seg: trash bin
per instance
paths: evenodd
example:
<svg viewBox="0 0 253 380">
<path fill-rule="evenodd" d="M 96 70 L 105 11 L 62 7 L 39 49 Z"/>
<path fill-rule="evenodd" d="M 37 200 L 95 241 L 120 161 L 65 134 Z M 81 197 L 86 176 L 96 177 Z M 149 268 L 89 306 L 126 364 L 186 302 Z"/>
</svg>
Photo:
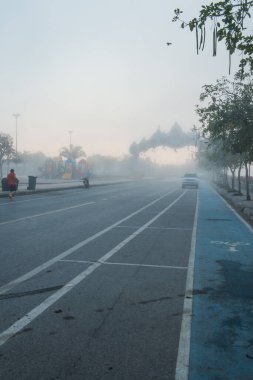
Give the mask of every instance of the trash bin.
<svg viewBox="0 0 253 380">
<path fill-rule="evenodd" d="M 86 178 L 83 178 L 84 189 L 85 188 L 89 188 L 89 179 L 85 177 Z"/>
<path fill-rule="evenodd" d="M 2 191 L 9 191 L 9 187 L 7 182 L 7 178 L 2 178 L 1 183 L 2 187 Z"/>
<path fill-rule="evenodd" d="M 28 176 L 28 185 L 27 190 L 35 190 L 36 188 L 36 181 L 37 177 L 33 176 Z"/>
</svg>

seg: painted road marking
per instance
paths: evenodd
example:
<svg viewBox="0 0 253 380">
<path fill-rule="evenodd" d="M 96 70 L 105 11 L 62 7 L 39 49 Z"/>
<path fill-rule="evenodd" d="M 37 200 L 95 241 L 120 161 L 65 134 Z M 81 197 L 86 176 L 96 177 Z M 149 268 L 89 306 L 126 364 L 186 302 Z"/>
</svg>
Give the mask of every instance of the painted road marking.
<svg viewBox="0 0 253 380">
<path fill-rule="evenodd" d="M 221 241 L 210 241 L 211 244 L 224 245 L 226 245 L 228 247 L 228 251 L 233 252 L 239 252 L 239 249 L 235 249 L 239 246 L 247 246 L 251 244 L 249 243 L 241 242 L 237 242 Z"/>
<path fill-rule="evenodd" d="M 199 202 L 198 198 L 197 201 L 193 229 L 192 234 L 191 247 L 190 252 L 188 268 L 186 283 L 185 300 L 184 298 L 183 314 L 181 326 L 180 337 L 179 341 L 177 361 L 176 368 L 175 380 L 188 380 L 189 367 L 190 351 L 191 328 L 192 318 L 193 296 L 193 287 L 194 269 L 195 255 L 196 245 L 197 225 Z"/>
<path fill-rule="evenodd" d="M 16 219 L 10 220 L 11 221 L 0 222 L 0 225 L 5 225 L 14 223 L 26 220 L 44 216 L 47 215 L 53 214 L 66 211 L 68 210 L 86 206 L 89 205 L 97 203 L 93 201 L 90 202 L 88 202 L 64 208 L 58 209 L 55 210 L 42 213 L 24 217 Z"/>
<path fill-rule="evenodd" d="M 131 218 L 147 208 L 151 206 L 172 193 L 177 189 L 174 189 L 162 196 L 151 202 L 124 218 L 116 222 L 97 233 L 82 241 L 78 243 L 72 247 L 56 256 L 50 260 L 44 263 L 23 275 L 19 277 L 0 287 L 0 295 L 10 290 L 18 284 L 31 278 L 35 275 L 46 269 L 54 264 L 60 260 L 68 256 L 89 243 L 99 237 L 108 232 L 120 224 Z"/>
<path fill-rule="evenodd" d="M 136 231 L 113 248 L 99 259 L 99 261 L 92 264 L 86 269 L 60 289 L 36 307 L 33 309 L 7 329 L 0 334 L 0 346 L 4 344 L 7 340 L 15 335 L 47 309 L 77 285 L 98 268 L 102 265 L 111 257 L 132 240 L 142 232 L 151 224 L 155 221 L 184 196 L 185 192 L 183 192 L 179 197 L 175 199 L 172 203 L 160 212 L 153 218 L 146 223 Z"/>
<path fill-rule="evenodd" d="M 30 199 L 19 201 L 21 200 L 15 200 L 15 203 L 19 203 L 17 204 L 28 202 L 39 200 L 43 199 L 47 199 L 50 197 L 46 196 L 48 197 L 39 197 L 35 198 L 28 200 Z M 0 203 L 0 206 L 11 204 L 10 203 L 9 199 L 8 202 L 2 203 Z"/>
<path fill-rule="evenodd" d="M 52 199 L 53 199 L 52 196 L 48 195 L 49 192 L 54 192 L 55 194 L 55 191 L 45 191 L 45 195 L 43 196 L 38 197 L 37 195 L 42 193 L 39 193 L 27 194 L 20 196 L 22 195 L 17 195 L 15 199 L 15 201 L 16 202 L 10 204 L 17 204 L 28 202 L 32 202 L 38 200 L 47 199 L 45 200 Z M 57 200 L 60 199 L 65 199 L 63 198 L 69 199 L 69 195 L 76 194 L 80 194 L 84 193 L 82 190 L 78 191 L 76 191 L 80 189 L 76 188 L 71 191 L 68 189 L 67 188 L 68 192 L 67 195 L 59 195 L 59 193 L 64 191 L 64 189 L 60 190 L 57 190 Z M 0 206 L 2 206 L 9 205 L 10 203 L 9 199 L 7 202 L 1 203 L 0 202 Z M 25 198 L 30 198 L 21 200 L 17 199 L 20 197 Z M 32 194 L 32 198 L 31 196 Z"/>
<path fill-rule="evenodd" d="M 36 197 L 39 193 L 35 194 L 37 193 L 32 194 L 32 198 L 30 194 L 24 195 L 21 197 L 28 198 L 30 199 L 20 200 L 19 199 L 20 195 L 16 197 L 15 202 L 14 204 L 18 203 L 18 204 L 26 202 L 30 202 L 43 199 L 49 200 L 47 199 L 52 199 L 52 196 L 48 195 L 48 192 L 45 192 L 45 196 Z M 63 198 L 69 199 L 69 195 L 76 194 L 87 194 L 86 192 L 82 190 L 82 184 L 80 189 L 80 187 L 71 189 L 71 187 L 66 190 L 68 191 L 67 195 L 59 195 L 60 192 L 64 192 L 66 189 L 57 190 L 57 199 L 65 199 Z M 100 189 L 93 188 L 92 196 L 93 195 L 102 195 L 109 194 L 115 192 L 115 190 L 101 191 L 98 190 Z M 10 204 L 9 199 L 7 202 L 1 203 L 0 202 L 0 206 L 5 206 Z M 129 192 L 124 194 L 129 196 Z M 55 190 L 51 192 L 55 192 L 56 190 Z M 155 195 L 158 193 L 154 194 Z"/>
<path fill-rule="evenodd" d="M 59 261 L 62 261 L 60 262 L 78 263 L 82 263 L 87 264 L 87 263 L 91 264 L 97 262 L 98 262 L 105 265 L 110 265 L 129 266 L 145 267 L 152 268 L 159 268 L 172 269 L 176 269 L 187 270 L 187 267 L 177 266 L 168 266 L 164 265 L 146 264 L 132 263 L 116 262 L 111 262 L 105 261 L 107 262 L 101 262 L 100 260 L 96 261 L 77 260 L 64 259 Z"/>
<path fill-rule="evenodd" d="M 148 227 L 148 229 L 152 229 L 156 230 L 154 229 L 161 230 L 192 230 L 192 228 L 173 227 Z M 141 226 L 134 226 L 124 225 L 120 225 L 116 227 L 119 228 L 130 228 L 137 229 Z"/>
</svg>

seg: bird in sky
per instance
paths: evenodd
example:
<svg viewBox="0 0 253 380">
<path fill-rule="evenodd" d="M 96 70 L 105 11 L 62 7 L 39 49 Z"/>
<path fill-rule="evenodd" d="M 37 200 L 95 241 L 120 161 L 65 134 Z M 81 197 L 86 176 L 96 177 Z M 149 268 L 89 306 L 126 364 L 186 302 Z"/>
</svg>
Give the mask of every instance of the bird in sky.
<svg viewBox="0 0 253 380">
<path fill-rule="evenodd" d="M 172 43 L 169 42 L 166 43 L 169 47 Z"/>
</svg>

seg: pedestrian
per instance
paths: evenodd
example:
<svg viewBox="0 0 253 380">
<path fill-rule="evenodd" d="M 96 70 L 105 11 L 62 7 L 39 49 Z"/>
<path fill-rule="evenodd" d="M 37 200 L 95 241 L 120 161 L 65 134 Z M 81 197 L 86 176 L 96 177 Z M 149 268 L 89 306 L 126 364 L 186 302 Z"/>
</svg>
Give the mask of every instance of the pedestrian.
<svg viewBox="0 0 253 380">
<path fill-rule="evenodd" d="M 16 189 L 17 191 L 17 186 L 18 180 L 14 171 L 14 169 L 11 169 L 9 174 L 7 176 L 7 183 L 9 187 L 9 195 L 8 195 L 10 200 L 12 200 L 15 195 Z"/>
</svg>

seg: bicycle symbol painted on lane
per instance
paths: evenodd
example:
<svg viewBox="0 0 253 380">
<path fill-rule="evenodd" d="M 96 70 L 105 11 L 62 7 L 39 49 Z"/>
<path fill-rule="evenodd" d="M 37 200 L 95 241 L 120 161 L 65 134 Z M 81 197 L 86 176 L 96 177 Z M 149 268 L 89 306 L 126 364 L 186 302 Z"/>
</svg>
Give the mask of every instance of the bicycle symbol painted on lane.
<svg viewBox="0 0 253 380">
<path fill-rule="evenodd" d="M 240 250 L 236 248 L 238 247 L 241 246 L 247 246 L 251 244 L 249 243 L 241 242 L 237 242 L 221 241 L 211 241 L 210 243 L 212 244 L 223 245 L 227 246 L 229 252 L 239 252 Z"/>
</svg>

